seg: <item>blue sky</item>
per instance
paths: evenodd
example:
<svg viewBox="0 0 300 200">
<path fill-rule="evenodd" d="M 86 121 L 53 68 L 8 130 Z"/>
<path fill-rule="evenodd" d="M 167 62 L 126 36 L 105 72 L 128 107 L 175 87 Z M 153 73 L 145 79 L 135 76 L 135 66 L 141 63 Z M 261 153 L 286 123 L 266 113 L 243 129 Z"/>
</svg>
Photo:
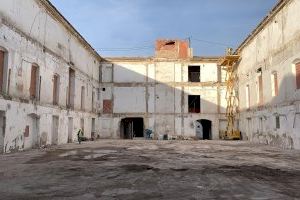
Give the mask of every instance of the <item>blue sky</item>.
<svg viewBox="0 0 300 200">
<path fill-rule="evenodd" d="M 194 49 L 194 55 L 201 56 L 205 56 L 222 55 L 225 51 L 227 45 L 236 48 L 268 13 L 278 0 L 83 0 L 50 0 L 65 17 L 98 52 L 101 56 L 152 56 L 154 53 L 154 43 L 157 38 L 180 39 L 191 37 L 191 44 Z"/>
</svg>

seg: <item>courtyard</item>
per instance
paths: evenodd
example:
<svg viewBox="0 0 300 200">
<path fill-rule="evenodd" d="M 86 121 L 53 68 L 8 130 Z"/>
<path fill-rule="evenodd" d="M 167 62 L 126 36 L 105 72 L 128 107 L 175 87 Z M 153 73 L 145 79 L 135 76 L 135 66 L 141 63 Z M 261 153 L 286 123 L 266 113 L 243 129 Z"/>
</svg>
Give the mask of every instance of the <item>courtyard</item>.
<svg viewBox="0 0 300 200">
<path fill-rule="evenodd" d="M 165 141 L 143 140 L 100 140 L 93 142 L 86 142 L 82 144 L 67 144 L 46 148 L 0 155 L 0 199 L 86 199 L 173 199 L 300 199 L 300 150 L 283 150 L 275 147 L 260 145 L 242 141 Z"/>
</svg>

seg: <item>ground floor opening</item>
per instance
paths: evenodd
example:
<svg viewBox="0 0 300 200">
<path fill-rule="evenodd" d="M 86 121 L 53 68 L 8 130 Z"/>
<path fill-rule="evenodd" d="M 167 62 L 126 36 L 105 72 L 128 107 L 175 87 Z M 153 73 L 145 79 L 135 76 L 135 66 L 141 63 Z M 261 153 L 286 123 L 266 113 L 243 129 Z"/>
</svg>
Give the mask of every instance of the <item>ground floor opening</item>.
<svg viewBox="0 0 300 200">
<path fill-rule="evenodd" d="M 5 113 L 4 111 L 0 111 L 0 154 L 4 152 L 4 146 L 5 130 L 5 126 L 6 122 Z"/>
<path fill-rule="evenodd" d="M 195 122 L 195 125 L 196 137 L 199 139 L 207 140 L 211 140 L 212 138 L 212 122 L 209 120 L 204 119 L 200 119 Z"/>
<path fill-rule="evenodd" d="M 120 134 L 122 139 L 128 139 L 139 138 L 144 137 L 144 123 L 143 118 L 125 118 L 121 120 L 120 130 L 121 134 Z"/>
</svg>

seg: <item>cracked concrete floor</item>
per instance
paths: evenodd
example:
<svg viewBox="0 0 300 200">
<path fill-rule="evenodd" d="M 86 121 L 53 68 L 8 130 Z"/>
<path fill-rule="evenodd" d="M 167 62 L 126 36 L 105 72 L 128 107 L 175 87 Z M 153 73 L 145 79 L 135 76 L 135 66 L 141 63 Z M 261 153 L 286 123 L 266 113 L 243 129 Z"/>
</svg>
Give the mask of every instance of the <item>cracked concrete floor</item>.
<svg viewBox="0 0 300 200">
<path fill-rule="evenodd" d="M 123 199 L 205 199 L 300 199 L 300 151 L 292 150 L 282 150 L 274 147 L 251 144 L 243 141 L 156 141 L 134 140 L 101 140 L 94 142 L 89 142 L 81 144 L 70 144 L 58 146 L 43 150 L 33 150 L 4 155 L 0 155 L 0 199 L 26 199 L 30 200 L 39 199 L 86 199 Z"/>
</svg>

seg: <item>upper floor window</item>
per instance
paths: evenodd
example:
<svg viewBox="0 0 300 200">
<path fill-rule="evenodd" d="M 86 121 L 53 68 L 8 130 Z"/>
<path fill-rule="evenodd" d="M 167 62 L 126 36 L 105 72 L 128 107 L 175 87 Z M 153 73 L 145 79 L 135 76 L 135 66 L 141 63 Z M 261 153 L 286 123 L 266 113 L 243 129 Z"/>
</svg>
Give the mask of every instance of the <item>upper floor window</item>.
<svg viewBox="0 0 300 200">
<path fill-rule="evenodd" d="M 7 52 L 4 50 L 5 49 L 0 47 L 0 90 L 3 94 L 4 92 L 5 94 L 7 85 L 6 83 L 8 82 L 7 80 L 8 76 L 7 78 L 8 69 L 7 58 Z"/>
<path fill-rule="evenodd" d="M 39 90 L 40 86 L 39 88 L 40 83 L 39 74 L 39 66 L 35 64 L 34 63 L 31 67 L 31 71 L 30 86 L 29 90 L 30 94 L 30 99 L 37 100 L 38 100 L 39 96 Z"/>
<path fill-rule="evenodd" d="M 250 86 L 248 85 L 246 85 L 246 106 L 248 110 L 250 107 Z"/>
<path fill-rule="evenodd" d="M 271 75 L 271 81 L 272 91 L 272 95 L 273 97 L 278 95 L 278 74 L 275 70 Z"/>
<path fill-rule="evenodd" d="M 300 62 L 298 62 L 298 64 L 297 62 L 295 66 L 296 70 L 295 69 L 296 72 L 296 88 L 299 89 L 300 89 Z"/>
<path fill-rule="evenodd" d="M 259 74 L 257 78 L 257 99 L 258 105 L 262 105 L 263 103 L 263 83 L 262 70 L 260 67 L 257 71 L 258 75 Z"/>
<path fill-rule="evenodd" d="M 58 105 L 59 101 L 59 86 L 60 78 L 58 74 L 55 74 L 53 77 L 53 103 L 54 105 Z"/>
<path fill-rule="evenodd" d="M 85 92 L 85 88 L 83 85 L 81 88 L 81 110 L 84 110 L 85 108 L 85 94 L 86 96 Z"/>
<path fill-rule="evenodd" d="M 200 113 L 201 111 L 201 104 L 200 95 L 188 95 L 188 109 L 189 113 Z"/>
<path fill-rule="evenodd" d="M 191 82 L 200 82 L 200 66 L 189 66 L 188 69 L 188 81 Z"/>
</svg>

